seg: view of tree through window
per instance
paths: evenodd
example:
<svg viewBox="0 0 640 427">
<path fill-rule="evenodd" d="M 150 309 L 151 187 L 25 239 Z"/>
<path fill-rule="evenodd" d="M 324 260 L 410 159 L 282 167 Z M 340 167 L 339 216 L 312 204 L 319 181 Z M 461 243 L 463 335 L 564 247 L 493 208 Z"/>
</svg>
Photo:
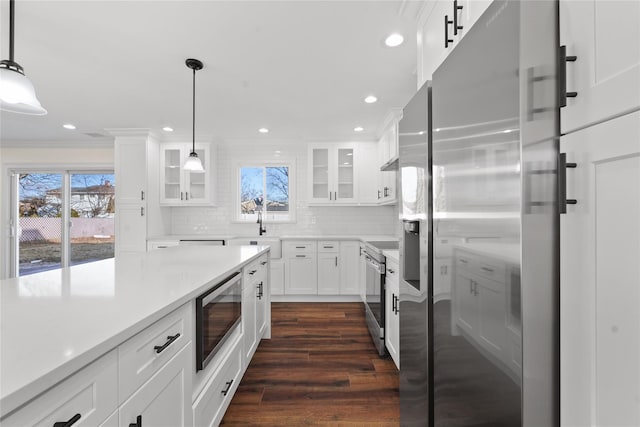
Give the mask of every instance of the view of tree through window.
<svg viewBox="0 0 640 427">
<path fill-rule="evenodd" d="M 17 226 L 18 246 L 18 275 L 22 276 L 63 266 L 62 251 L 63 247 L 62 218 L 64 209 L 68 208 L 69 221 L 68 236 L 69 245 L 67 249 L 68 257 L 67 266 L 114 257 L 115 185 L 113 173 L 21 173 L 18 177 L 18 217 Z M 68 175 L 71 188 L 65 190 L 64 179 Z"/>
<path fill-rule="evenodd" d="M 255 219 L 258 212 L 262 212 L 264 220 L 290 220 L 289 170 L 288 166 L 271 166 L 269 167 L 240 167 L 240 215 L 241 219 Z"/>
</svg>

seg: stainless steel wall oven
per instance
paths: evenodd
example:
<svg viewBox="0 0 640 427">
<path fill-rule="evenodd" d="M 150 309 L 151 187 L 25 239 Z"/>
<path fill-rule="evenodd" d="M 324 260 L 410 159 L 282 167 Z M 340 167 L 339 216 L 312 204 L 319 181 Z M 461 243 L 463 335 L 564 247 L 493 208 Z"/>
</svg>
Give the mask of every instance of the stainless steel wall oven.
<svg viewBox="0 0 640 427">
<path fill-rule="evenodd" d="M 242 276 L 238 271 L 196 298 L 196 371 L 202 370 L 222 346 L 241 319 Z"/>
</svg>

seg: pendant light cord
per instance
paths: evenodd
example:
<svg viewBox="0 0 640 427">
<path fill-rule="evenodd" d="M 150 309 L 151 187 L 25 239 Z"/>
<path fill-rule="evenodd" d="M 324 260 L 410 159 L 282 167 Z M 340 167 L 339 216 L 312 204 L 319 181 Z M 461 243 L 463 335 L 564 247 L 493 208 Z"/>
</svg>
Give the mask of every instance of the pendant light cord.
<svg viewBox="0 0 640 427">
<path fill-rule="evenodd" d="M 10 0 L 9 9 L 10 7 L 10 18 L 9 23 L 10 27 L 9 42 L 9 60 L 12 64 L 14 61 L 14 33 L 15 11 L 15 0 Z"/>
<path fill-rule="evenodd" d="M 193 112 L 192 123 L 192 152 L 195 153 L 195 78 L 196 70 L 194 67 L 193 72 L 193 103 L 192 108 Z"/>
</svg>

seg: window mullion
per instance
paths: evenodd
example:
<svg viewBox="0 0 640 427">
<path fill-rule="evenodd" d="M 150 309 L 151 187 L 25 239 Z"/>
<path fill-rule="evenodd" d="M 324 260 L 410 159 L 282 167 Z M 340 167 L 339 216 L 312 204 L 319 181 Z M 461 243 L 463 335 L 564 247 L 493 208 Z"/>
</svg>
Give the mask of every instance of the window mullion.
<svg viewBox="0 0 640 427">
<path fill-rule="evenodd" d="M 267 208 L 266 210 L 267 204 L 267 167 L 263 168 L 263 196 L 262 211 L 263 217 L 266 221 Z"/>
<path fill-rule="evenodd" d="M 62 175 L 63 176 L 62 208 L 61 252 L 61 265 L 63 268 L 69 266 L 70 254 L 70 235 L 71 217 L 70 213 L 71 195 L 71 190 L 70 175 L 69 171 L 64 171 Z"/>
</svg>

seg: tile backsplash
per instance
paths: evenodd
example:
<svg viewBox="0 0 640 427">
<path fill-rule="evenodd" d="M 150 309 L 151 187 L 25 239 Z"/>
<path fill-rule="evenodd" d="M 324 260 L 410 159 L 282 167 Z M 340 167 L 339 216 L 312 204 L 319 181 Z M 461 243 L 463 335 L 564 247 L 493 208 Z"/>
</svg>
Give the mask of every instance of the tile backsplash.
<svg viewBox="0 0 640 427">
<path fill-rule="evenodd" d="M 307 145 L 303 143 L 280 143 L 259 141 L 253 142 L 219 144 L 214 152 L 215 160 L 215 189 L 217 202 L 215 207 L 171 207 L 171 234 L 258 235 L 258 225 L 254 223 L 241 223 L 235 222 L 233 206 L 235 202 L 234 192 L 236 191 L 237 170 L 240 165 L 258 165 L 280 161 L 294 164 L 292 190 L 296 196 L 296 223 L 266 223 L 267 235 L 312 235 L 316 234 L 331 235 L 397 235 L 397 208 L 393 206 L 344 207 L 338 206 L 307 206 Z"/>
</svg>

